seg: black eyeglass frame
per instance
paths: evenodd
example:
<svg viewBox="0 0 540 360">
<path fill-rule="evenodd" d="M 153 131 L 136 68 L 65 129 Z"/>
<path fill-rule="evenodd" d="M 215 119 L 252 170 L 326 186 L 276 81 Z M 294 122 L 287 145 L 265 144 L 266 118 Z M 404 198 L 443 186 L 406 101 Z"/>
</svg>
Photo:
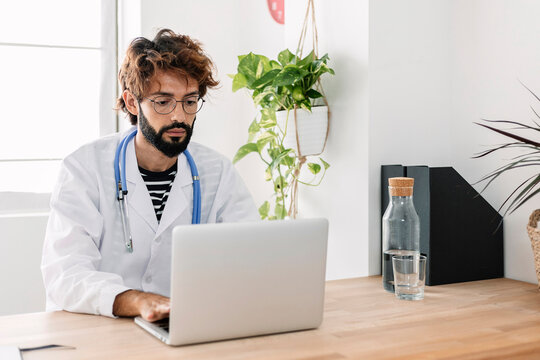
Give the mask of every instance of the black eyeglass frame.
<svg viewBox="0 0 540 360">
<path fill-rule="evenodd" d="M 156 100 L 147 97 L 143 97 L 143 99 L 146 99 L 152 102 L 154 111 L 159 114 L 164 115 L 166 115 L 172 113 L 176 108 L 178 102 L 182 102 L 182 108 L 185 113 L 189 115 L 194 115 L 198 113 L 202 108 L 206 100 L 201 97 L 202 96 L 197 96 L 197 101 L 198 103 L 201 99 L 202 101 L 201 106 L 194 113 L 186 111 L 185 106 L 185 102 L 189 100 L 176 100 L 174 97 L 170 96 L 161 95 L 157 97 L 167 97 L 176 101 L 174 105 L 170 111 L 166 113 L 160 112 L 156 109 Z"/>
</svg>

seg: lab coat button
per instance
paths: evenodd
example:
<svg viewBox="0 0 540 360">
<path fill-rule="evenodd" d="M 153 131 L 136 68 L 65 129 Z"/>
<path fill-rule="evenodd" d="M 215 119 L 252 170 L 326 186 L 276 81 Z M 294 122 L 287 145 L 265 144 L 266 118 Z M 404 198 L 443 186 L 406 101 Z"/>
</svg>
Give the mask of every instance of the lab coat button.
<svg viewBox="0 0 540 360">
<path fill-rule="evenodd" d="M 147 276 L 146 278 L 146 282 L 149 283 L 152 281 L 152 277 L 151 276 Z"/>
</svg>

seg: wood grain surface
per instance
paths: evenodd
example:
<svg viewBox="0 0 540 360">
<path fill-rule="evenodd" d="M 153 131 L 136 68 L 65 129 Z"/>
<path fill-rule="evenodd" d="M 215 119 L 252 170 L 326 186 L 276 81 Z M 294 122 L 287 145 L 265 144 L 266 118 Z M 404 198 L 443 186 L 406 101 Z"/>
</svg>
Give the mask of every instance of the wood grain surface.
<svg viewBox="0 0 540 360">
<path fill-rule="evenodd" d="M 316 360 L 359 359 L 540 359 L 540 295 L 536 285 L 507 279 L 500 279 L 427 287 L 424 300 L 413 302 L 399 300 L 382 289 L 381 278 L 377 276 L 327 282 L 324 320 L 320 329 L 170 348 L 134 324 L 132 319 L 110 319 L 104 317 L 63 312 L 26 314 L 0 317 L 0 345 L 14 345 L 28 347 L 50 344 L 60 344 L 74 346 L 76 350 L 51 349 L 24 353 L 24 359 L 280 359 Z"/>
</svg>

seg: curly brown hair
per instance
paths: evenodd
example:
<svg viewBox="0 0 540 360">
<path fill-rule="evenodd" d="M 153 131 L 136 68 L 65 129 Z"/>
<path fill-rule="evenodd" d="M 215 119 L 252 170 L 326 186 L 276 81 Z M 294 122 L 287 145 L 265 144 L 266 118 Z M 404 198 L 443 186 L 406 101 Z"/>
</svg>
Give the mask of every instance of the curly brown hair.
<svg viewBox="0 0 540 360">
<path fill-rule="evenodd" d="M 176 34 L 171 29 L 161 29 L 152 41 L 142 37 L 135 38 L 127 49 L 125 58 L 119 72 L 119 81 L 123 91 L 127 89 L 139 100 L 144 97 L 150 85 L 150 80 L 158 70 L 173 71 L 184 77 L 189 76 L 196 80 L 199 85 L 199 96 L 204 96 L 209 88 L 215 88 L 220 82 L 213 77 L 214 64 L 203 51 L 199 42 L 185 35 Z M 121 110 L 129 114 L 131 125 L 137 125 L 137 115 L 130 114 L 121 95 L 116 102 L 116 109 Z"/>
</svg>

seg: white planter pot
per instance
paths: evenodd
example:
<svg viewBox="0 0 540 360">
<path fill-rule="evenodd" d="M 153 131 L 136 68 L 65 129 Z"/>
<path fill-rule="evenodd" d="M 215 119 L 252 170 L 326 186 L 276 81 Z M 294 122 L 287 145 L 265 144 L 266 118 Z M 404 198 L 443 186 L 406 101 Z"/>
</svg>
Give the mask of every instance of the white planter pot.
<svg viewBox="0 0 540 360">
<path fill-rule="evenodd" d="M 296 109 L 296 128 L 295 123 L 294 109 L 289 112 L 289 116 L 286 136 L 284 140 L 284 144 L 285 148 L 293 148 L 297 153 L 304 156 L 321 154 L 324 149 L 328 127 L 328 106 L 320 106 L 316 107 L 312 107 L 312 113 L 302 109 Z M 284 129 L 286 121 L 287 111 L 278 111 L 276 114 L 277 121 L 282 130 Z M 298 132 L 298 143 L 300 146 L 300 152 L 298 152 L 296 133 Z"/>
</svg>

